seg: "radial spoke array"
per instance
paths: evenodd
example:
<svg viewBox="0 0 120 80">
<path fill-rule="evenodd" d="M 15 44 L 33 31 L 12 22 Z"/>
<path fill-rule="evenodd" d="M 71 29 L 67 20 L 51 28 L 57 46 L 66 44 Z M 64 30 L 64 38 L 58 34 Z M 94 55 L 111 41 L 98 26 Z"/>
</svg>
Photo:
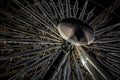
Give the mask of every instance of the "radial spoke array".
<svg viewBox="0 0 120 80">
<path fill-rule="evenodd" d="M 4 79 L 15 80 L 67 80 L 114 80 L 112 79 L 119 80 L 120 78 L 120 41 L 120 23 L 116 23 L 108 25 L 109 21 L 113 19 L 109 18 L 119 6 L 120 4 L 120 0 L 116 0 L 113 4 L 104 10 L 97 16 L 96 13 L 97 7 L 94 7 L 89 10 L 89 3 L 93 0 L 86 0 L 84 3 L 82 8 L 80 8 L 79 0 L 71 1 L 73 0 L 64 0 L 66 1 L 58 0 L 57 1 L 53 0 L 48 1 L 46 0 L 11 0 L 4 8 L 0 6 L 0 79 Z M 73 44 L 68 41 L 63 39 L 58 30 L 58 25 L 62 20 L 67 18 L 71 19 L 73 18 L 78 19 L 87 24 L 93 31 L 95 39 L 91 44 L 77 46 L 77 45 Z M 89 33 L 91 31 L 85 30 Z M 88 33 L 86 37 L 89 37 Z M 77 31 L 82 31 L 81 29 Z M 79 25 L 82 26 L 84 25 Z"/>
</svg>

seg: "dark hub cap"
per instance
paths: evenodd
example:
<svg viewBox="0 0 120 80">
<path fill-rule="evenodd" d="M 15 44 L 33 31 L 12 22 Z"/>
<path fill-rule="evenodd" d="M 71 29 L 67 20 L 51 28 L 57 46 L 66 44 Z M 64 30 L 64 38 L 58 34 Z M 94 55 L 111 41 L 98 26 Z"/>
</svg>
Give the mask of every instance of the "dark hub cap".
<svg viewBox="0 0 120 80">
<path fill-rule="evenodd" d="M 87 23 L 83 22 L 80 20 L 72 18 L 68 18 L 63 20 L 58 24 L 58 30 L 63 39 L 67 40 L 69 42 L 78 46 L 87 45 L 93 42 L 94 38 L 94 32 L 93 31 Z"/>
</svg>

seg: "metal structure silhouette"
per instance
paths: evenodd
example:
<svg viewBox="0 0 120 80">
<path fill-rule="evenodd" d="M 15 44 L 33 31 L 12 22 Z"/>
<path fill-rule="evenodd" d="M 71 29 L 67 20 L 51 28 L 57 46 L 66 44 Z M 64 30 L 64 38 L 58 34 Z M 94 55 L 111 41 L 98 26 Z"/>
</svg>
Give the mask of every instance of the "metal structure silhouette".
<svg viewBox="0 0 120 80">
<path fill-rule="evenodd" d="M 53 0 L 48 1 L 44 0 L 11 0 L 9 4 L 6 8 L 0 8 L 0 67 L 0 79 L 5 79 L 14 80 L 71 80 L 119 80 L 120 78 L 120 39 L 120 23 L 108 24 L 110 20 L 110 17 L 119 6 L 120 4 L 120 0 L 114 1 L 109 7 L 104 9 L 99 15 L 95 15 L 95 8 L 88 10 L 89 0 L 86 0 L 83 6 L 83 8 L 79 8 L 79 4 L 78 0 L 75 1 L 74 4 L 69 0 L 62 1 L 62 0 L 53 1 Z"/>
</svg>

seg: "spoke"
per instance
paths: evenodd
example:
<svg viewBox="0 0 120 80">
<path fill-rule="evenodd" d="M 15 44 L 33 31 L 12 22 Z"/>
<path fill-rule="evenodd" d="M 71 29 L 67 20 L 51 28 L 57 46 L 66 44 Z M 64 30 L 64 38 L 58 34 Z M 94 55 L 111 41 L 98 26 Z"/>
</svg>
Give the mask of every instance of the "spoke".
<svg viewBox="0 0 120 80">
<path fill-rule="evenodd" d="M 9 36 L 13 38 L 24 37 L 25 37 L 25 34 L 20 33 L 12 30 L 13 32 L 10 31 L 6 32 L 0 32 L 0 37 L 1 35 L 4 36 Z M 34 37 L 36 37 L 35 35 Z M 5 27 L 4 26 L 4 28 L 5 28 Z M 32 36 L 32 35 L 31 34 L 31 36 Z M 27 37 L 28 37 L 28 36 L 27 35 Z"/>
<path fill-rule="evenodd" d="M 97 80 L 101 80 L 100 75 L 97 73 L 96 75 L 96 71 L 97 71 L 106 79 L 112 80 L 111 79 L 113 78 L 111 78 L 109 73 L 107 73 L 107 71 L 103 68 L 105 67 L 103 67 L 95 60 L 93 56 L 89 56 L 86 52 L 85 50 L 80 47 L 79 48 L 78 50 L 77 50 L 80 56 L 81 60 L 83 64 L 92 76 L 93 78 L 93 79 Z M 80 50 L 80 51 L 79 52 L 79 50 Z"/>
<path fill-rule="evenodd" d="M 75 58 L 75 54 L 73 54 L 73 58 L 75 62 L 75 69 L 77 76 L 78 80 L 84 80 L 83 75 L 83 73 L 80 67 L 78 62 Z"/>
<path fill-rule="evenodd" d="M 8 69 L 19 67 L 24 65 L 25 67 L 27 65 L 28 67 L 27 63 L 28 65 L 31 61 L 33 64 L 33 60 L 35 62 L 41 58 L 41 56 L 49 55 L 48 54 L 46 54 L 42 53 L 44 54 L 40 54 L 32 55 L 30 58 L 30 56 L 26 58 L 24 57 L 22 57 L 22 59 L 14 63 L 13 66 L 12 66 Z M 45 52 L 49 52 L 50 55 L 51 53 L 52 57 L 54 54 L 48 51 Z M 55 50 L 54 52 L 55 54 L 57 50 Z"/>
<path fill-rule="evenodd" d="M 114 65 L 112 65 L 105 60 L 103 60 L 99 58 L 98 60 L 99 60 L 101 64 L 102 64 L 106 67 L 112 71 L 109 72 L 116 73 L 117 73 L 118 76 L 120 72 L 120 70 L 119 70 L 114 67 L 112 66 Z M 113 75 L 115 75 L 114 73 Z"/>
<path fill-rule="evenodd" d="M 112 55 L 120 58 L 120 54 L 118 53 L 108 53 Z"/>
<path fill-rule="evenodd" d="M 50 24 L 49 24 L 45 21 L 42 20 L 42 18 L 39 18 L 41 17 L 37 15 L 32 11 L 19 2 L 16 0 L 13 1 L 17 4 L 26 11 L 26 12 L 31 13 L 32 16 L 39 21 L 40 21 L 41 24 L 45 25 L 45 27 L 46 27 L 52 31 L 54 33 L 59 36 L 60 36 L 57 32 L 52 29 Z M 44 14 L 49 15 L 50 18 L 51 16 L 47 13 L 49 12 L 46 12 L 42 6 L 37 2 L 36 3 L 36 4 L 38 7 Z M 51 21 L 52 24 L 53 20 L 52 22 L 51 19 L 47 17 L 46 18 Z M 55 25 L 55 24 L 54 23 L 54 25 Z"/>
<path fill-rule="evenodd" d="M 10 76 L 15 74 L 19 72 L 21 70 L 18 69 L 16 70 L 15 70 L 8 72 L 0 74 L 0 78 L 2 78 Z"/>
<path fill-rule="evenodd" d="M 36 80 L 40 78 L 46 69 L 44 66 L 43 68 L 39 70 L 32 76 L 31 80 Z"/>
<path fill-rule="evenodd" d="M 50 56 L 52 55 L 50 54 L 48 55 L 47 55 L 39 59 L 35 62 L 33 63 L 29 66 L 28 66 L 18 73 L 9 79 L 10 80 L 14 80 L 12 79 L 16 80 L 19 76 L 20 78 L 20 75 L 24 75 L 26 73 L 32 70 L 41 65 L 48 60 L 49 60 Z"/>
<path fill-rule="evenodd" d="M 104 35 L 108 37 L 110 36 L 114 36 L 118 35 L 119 36 L 120 35 L 120 31 L 114 31 L 110 32 Z"/>
<path fill-rule="evenodd" d="M 53 79 L 58 73 L 65 62 L 67 58 L 70 53 L 71 52 L 65 52 L 60 49 L 57 54 L 59 54 L 53 62 L 53 63 L 50 67 L 46 74 L 45 75 L 42 80 L 53 80 Z M 59 61 L 59 62 L 58 63 L 58 61 Z"/>
<path fill-rule="evenodd" d="M 107 47 L 102 48 L 98 46 L 83 46 L 85 47 L 92 50 L 96 50 L 100 51 L 100 50 L 109 52 L 111 54 L 114 56 L 116 56 L 120 57 L 119 51 L 114 50 L 113 51 L 112 47 L 117 47 L 116 46 L 110 46 L 110 48 L 105 48 Z M 119 50 L 119 46 L 118 44 L 117 48 L 118 47 L 117 49 Z M 109 47 L 109 45 L 106 46 Z"/>
<path fill-rule="evenodd" d="M 72 17 L 71 14 L 71 9 L 70 4 L 70 0 L 66 0 L 66 18 L 68 18 Z"/>
<path fill-rule="evenodd" d="M 6 46 L 1 48 L 0 47 L 1 51 L 5 52 L 3 51 L 10 51 L 23 49 L 28 48 L 25 46 Z M 5 42 L 5 44 L 6 44 L 6 43 Z"/>
<path fill-rule="evenodd" d="M 67 60 L 65 64 L 64 70 L 64 74 L 63 72 L 64 78 L 63 76 L 64 79 L 62 80 L 70 80 L 71 67 L 70 64 L 70 55 L 69 55 Z"/>
<path fill-rule="evenodd" d="M 62 19 L 62 17 L 56 5 L 53 0 L 49 0 L 51 1 L 51 5 L 54 11 L 54 12 L 56 15 L 59 21 L 63 20 Z"/>
<path fill-rule="evenodd" d="M 99 46 L 101 45 L 95 47 L 95 49 L 97 49 L 110 52 L 118 52 L 119 54 L 120 50 L 120 49 L 115 47 L 105 46 Z"/>
<path fill-rule="evenodd" d="M 43 6 L 49 11 L 50 15 L 52 15 L 53 17 L 54 12 L 53 12 L 49 3 L 45 0 L 43 0 L 43 4 L 45 4 Z"/>
<path fill-rule="evenodd" d="M 79 80 L 84 80 L 83 77 L 83 75 L 81 74 L 83 74 L 77 62 L 75 65 L 75 68 L 78 79 Z"/>
<path fill-rule="evenodd" d="M 113 64 L 113 66 L 120 70 L 120 66 L 119 63 L 117 63 L 113 61 L 108 59 L 107 61 L 106 59 L 107 62 Z"/>
<path fill-rule="evenodd" d="M 61 76 L 63 75 L 62 71 L 62 67 L 61 69 L 56 77 L 56 80 L 62 80 L 62 77 Z"/>
<path fill-rule="evenodd" d="M 21 32 L 23 34 L 28 34 L 32 36 L 36 36 L 36 37 L 40 34 L 33 32 L 23 29 L 15 27 L 17 26 L 4 25 L 0 25 L 1 27 L 5 27 L 9 29 L 9 30 L 13 30 Z"/>
<path fill-rule="evenodd" d="M 41 40 L 31 39 L 0 39 L 0 42 L 7 43 L 15 43 L 28 44 L 43 44 L 41 45 L 46 44 L 61 44 L 59 43 L 55 43 L 48 41 L 50 42 Z"/>
<path fill-rule="evenodd" d="M 90 26 L 93 28 L 94 32 L 104 27 L 104 26 L 108 26 L 109 23 L 112 19 L 113 18 L 109 18 L 105 20 L 104 23 L 101 24 L 96 27 L 98 28 L 95 28 L 94 26 Z"/>
<path fill-rule="evenodd" d="M 33 57 L 29 57 L 29 60 L 28 58 L 26 59 L 23 58 L 23 60 L 21 60 L 15 63 L 10 67 L 6 68 L 8 69 L 12 69 L 24 66 L 29 66 L 28 63 L 29 65 L 32 61 L 32 63 L 37 61 L 39 58 L 36 58 L 35 56 Z"/>
<path fill-rule="evenodd" d="M 93 8 L 87 15 L 86 21 L 88 21 L 94 16 L 94 12 L 95 8 Z"/>
<path fill-rule="evenodd" d="M 76 0 L 73 7 L 73 14 L 74 18 L 76 18 L 78 13 L 79 8 L 78 5 L 78 0 Z"/>
<path fill-rule="evenodd" d="M 105 38 L 97 40 L 96 40 L 92 43 L 102 43 L 100 44 L 105 43 L 106 43 L 119 42 L 120 40 L 120 38 Z"/>
<path fill-rule="evenodd" d="M 39 2 L 35 2 L 35 4 L 46 17 L 53 25 L 56 25 L 53 20 L 52 16 L 44 9 L 46 8 L 43 8 L 43 7 Z"/>
<path fill-rule="evenodd" d="M 108 31 L 120 26 L 120 23 L 116 24 L 114 24 L 114 25 L 103 28 L 96 31 L 95 30 L 95 35 L 98 36 Z"/>
<path fill-rule="evenodd" d="M 53 27 L 55 31 L 56 30 L 56 23 L 54 22 L 54 20 L 53 20 L 53 22 L 51 22 L 51 20 L 49 18 L 46 18 L 46 16 L 45 15 L 43 16 L 44 15 L 39 12 L 39 10 L 36 9 L 36 6 L 33 5 L 31 5 L 28 3 L 28 5 L 30 5 L 30 6 L 28 10 L 29 11 L 29 9 L 33 11 L 31 13 L 32 13 L 37 16 L 36 17 L 38 17 L 38 19 L 40 19 L 38 20 L 41 23 L 41 22 L 44 22 L 45 24 L 50 25 L 51 28 Z M 52 19 L 55 19 L 53 18 L 54 15 L 53 15 L 54 13 L 53 14 L 49 4 L 45 0 L 42 2 L 47 5 L 43 5 L 45 7 L 44 9 L 46 8 L 46 9 L 49 9 L 45 11 L 50 11 L 50 13 L 48 13 L 48 14 L 52 15 L 51 17 Z M 52 23 L 52 27 L 51 24 L 47 23 L 47 20 Z M 29 14 L 29 13 L 28 13 Z M 46 20 L 47 19 L 47 20 Z M 40 20 L 40 21 L 39 20 Z M 53 22 L 54 22 L 54 23 Z"/>
<path fill-rule="evenodd" d="M 62 40 L 62 38 L 61 37 L 57 37 L 57 36 L 45 30 L 42 30 L 40 27 L 33 25 L 33 27 L 37 27 L 39 30 L 40 31 L 54 38 L 58 40 Z"/>
<path fill-rule="evenodd" d="M 63 4 L 61 0 L 58 0 L 58 6 L 60 10 L 62 19 L 66 18 L 65 17 L 65 13 L 63 12 L 65 12 Z"/>
<path fill-rule="evenodd" d="M 96 52 L 94 52 L 96 55 L 101 56 L 101 57 L 106 59 L 109 60 L 114 61 L 112 62 L 119 63 L 120 65 L 120 61 L 119 57 L 117 57 L 113 55 L 112 55 L 109 53 Z"/>
<path fill-rule="evenodd" d="M 87 0 L 86 1 L 84 5 L 80 14 L 79 17 L 80 20 L 83 20 L 84 16 L 85 15 L 87 6 L 89 1 Z"/>
<path fill-rule="evenodd" d="M 33 49 L 21 52 L 12 54 L 8 56 L 0 56 L 0 60 L 4 60 L 12 58 L 21 57 L 21 56 L 35 54 L 40 53 L 48 51 L 55 49 L 57 49 L 61 46 L 56 46 L 58 47 L 53 47 L 41 48 Z"/>
<path fill-rule="evenodd" d="M 21 35 L 19 33 L 15 32 L 0 32 L 0 35 Z"/>
<path fill-rule="evenodd" d="M 61 37 L 58 37 L 56 35 L 53 34 L 41 29 L 41 27 L 38 26 L 38 25 L 36 25 L 31 22 L 29 22 L 29 21 L 22 18 L 21 17 L 15 16 L 15 17 L 19 22 L 16 22 L 16 20 L 12 20 L 12 22 L 11 22 L 13 24 L 14 23 L 15 26 L 17 27 L 14 27 L 9 25 L 3 24 L 6 25 L 5 27 L 9 26 L 8 28 L 10 29 L 16 29 L 22 31 L 22 32 L 26 32 L 30 34 L 30 33 L 35 35 L 41 35 L 37 33 L 36 33 L 29 31 L 20 28 L 21 27 L 26 25 L 21 25 L 21 24 L 19 24 L 19 22 L 22 22 L 28 25 L 39 29 L 40 32 L 40 31 L 56 39 L 61 40 Z M 8 19 L 7 21 L 9 21 Z M 11 15 L 12 16 L 12 15 Z M 19 28 L 18 28 L 19 27 Z"/>
<path fill-rule="evenodd" d="M 111 6 L 107 8 L 100 14 L 99 15 L 99 16 L 95 18 L 95 19 L 90 22 L 90 26 L 94 27 L 92 28 L 97 28 L 97 26 L 98 26 L 105 22 L 108 17 L 114 12 L 117 7 L 118 9 L 118 7 L 120 4 L 120 0 L 116 0 Z"/>
<path fill-rule="evenodd" d="M 23 57 L 24 58 L 14 63 L 13 65 L 16 65 L 14 66 L 9 67 L 12 68 L 18 67 L 22 65 L 26 65 L 30 62 L 33 61 L 37 61 L 39 59 L 39 55 L 36 56 L 35 54 L 34 56 L 25 58 Z"/>
<path fill-rule="evenodd" d="M 81 53 L 83 52 L 78 49 L 80 48 L 76 48 L 79 55 L 82 63 L 83 65 L 88 71 L 94 80 L 101 80 L 96 71 L 93 67 L 88 61 L 87 59 L 88 57 L 89 56 L 83 53 Z M 86 55 L 86 56 L 85 57 L 85 55 Z"/>
<path fill-rule="evenodd" d="M 59 40 L 52 38 L 47 37 L 49 36 L 39 36 L 40 39 L 45 39 L 49 41 L 52 41 L 60 43 L 64 40 Z"/>
</svg>

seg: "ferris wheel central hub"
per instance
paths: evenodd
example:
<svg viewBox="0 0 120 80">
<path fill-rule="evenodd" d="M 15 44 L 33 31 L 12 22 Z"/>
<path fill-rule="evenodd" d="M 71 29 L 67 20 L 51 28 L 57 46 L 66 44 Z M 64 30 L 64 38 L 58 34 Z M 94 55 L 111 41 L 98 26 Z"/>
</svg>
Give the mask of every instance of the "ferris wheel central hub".
<svg viewBox="0 0 120 80">
<path fill-rule="evenodd" d="M 57 27 L 58 31 L 63 39 L 64 39 L 69 42 L 78 46 L 85 45 L 87 45 L 93 42 L 94 38 L 94 33 L 91 27 L 86 23 L 78 19 L 71 18 L 67 18 L 67 19 L 62 20 L 58 25 Z"/>
</svg>

